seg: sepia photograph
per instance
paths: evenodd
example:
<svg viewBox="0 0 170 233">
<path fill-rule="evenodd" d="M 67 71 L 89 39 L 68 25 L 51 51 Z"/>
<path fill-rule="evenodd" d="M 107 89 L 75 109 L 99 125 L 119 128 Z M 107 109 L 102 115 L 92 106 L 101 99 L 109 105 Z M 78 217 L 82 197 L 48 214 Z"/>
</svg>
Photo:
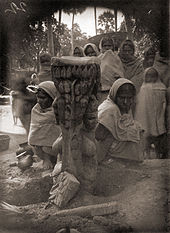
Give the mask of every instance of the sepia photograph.
<svg viewBox="0 0 170 233">
<path fill-rule="evenodd" d="M 170 232 L 170 49 L 170 0 L 0 0 L 0 233 L 159 233 Z"/>
</svg>

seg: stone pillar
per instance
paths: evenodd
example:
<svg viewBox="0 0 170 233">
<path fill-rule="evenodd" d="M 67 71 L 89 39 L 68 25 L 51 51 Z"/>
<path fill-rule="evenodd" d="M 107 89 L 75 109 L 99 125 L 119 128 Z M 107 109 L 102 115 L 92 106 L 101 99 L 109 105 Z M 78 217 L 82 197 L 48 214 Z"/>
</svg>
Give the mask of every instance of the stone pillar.
<svg viewBox="0 0 170 233">
<path fill-rule="evenodd" d="M 168 154 L 167 156 L 170 160 L 170 87 L 168 87 L 167 90 L 167 99 L 166 114 L 166 120 L 167 134 L 167 146 Z"/>
<path fill-rule="evenodd" d="M 97 123 L 97 111 L 98 105 L 97 94 L 100 83 L 100 63 L 98 59 L 94 57 L 92 58 L 86 57 L 82 58 L 70 57 L 65 57 L 61 58 L 52 58 L 52 77 L 59 94 L 55 100 L 53 105 L 57 122 L 61 126 L 62 132 L 62 172 L 67 172 L 75 176 L 78 180 L 82 188 L 92 193 L 97 171 L 97 160 L 94 131 Z"/>
</svg>

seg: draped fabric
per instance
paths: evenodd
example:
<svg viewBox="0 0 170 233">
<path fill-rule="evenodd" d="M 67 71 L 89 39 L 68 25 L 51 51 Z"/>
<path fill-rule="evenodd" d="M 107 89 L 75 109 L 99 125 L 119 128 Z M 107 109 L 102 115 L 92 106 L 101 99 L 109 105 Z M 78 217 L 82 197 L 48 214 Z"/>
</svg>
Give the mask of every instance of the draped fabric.
<svg viewBox="0 0 170 233">
<path fill-rule="evenodd" d="M 158 136 L 166 132 L 165 125 L 165 118 L 166 98 L 166 89 L 165 85 L 161 82 L 159 78 L 158 79 L 155 83 L 146 83 L 144 78 L 144 83 L 143 83 L 139 93 L 138 92 L 136 103 L 135 119 L 140 122 L 145 131 L 146 135 Z M 149 70 L 150 68 L 146 69 Z"/>
<path fill-rule="evenodd" d="M 117 78 L 124 77 L 124 69 L 121 61 L 119 57 L 116 52 L 111 51 L 113 50 L 107 50 L 103 55 L 103 53 L 98 56 L 100 58 L 101 62 L 100 69 L 101 67 L 101 86 L 103 91 L 105 91 L 110 90 L 110 89 L 112 85 L 117 79 Z"/>
<path fill-rule="evenodd" d="M 57 90 L 54 84 L 54 82 L 50 81 L 44 81 L 46 82 L 42 82 L 37 86 L 42 89 L 54 100 L 57 95 Z"/>
<path fill-rule="evenodd" d="M 56 121 L 53 109 L 52 107 L 45 109 L 45 111 L 41 109 L 39 104 L 38 103 L 33 107 L 32 111 L 31 116 L 30 133 L 29 131 L 28 141 L 30 145 L 43 146 L 52 146 L 54 141 L 56 140 L 60 133 L 60 127 L 56 125 Z"/>
<path fill-rule="evenodd" d="M 99 55 L 99 51 L 96 45 L 92 43 L 89 43 L 85 45 L 84 48 L 84 53 L 86 57 L 86 52 L 85 52 L 88 46 L 91 46 L 95 52 L 97 57 Z"/>
<path fill-rule="evenodd" d="M 139 90 L 143 82 L 143 78 L 144 72 L 143 63 L 142 59 L 133 55 L 129 58 L 127 60 L 123 54 L 123 46 L 126 41 L 121 45 L 120 49 L 119 56 L 123 65 L 124 71 L 124 77 L 127 79 L 132 81 L 136 88 L 136 91 L 139 92 Z M 134 48 L 134 45 L 133 46 Z"/>
<path fill-rule="evenodd" d="M 160 79 L 166 87 L 169 87 L 170 85 L 170 60 L 168 59 L 169 58 L 161 57 L 159 53 L 156 53 L 156 54 L 153 67 L 158 71 Z"/>
<path fill-rule="evenodd" d="M 115 49 L 115 44 L 113 39 L 109 37 L 104 37 L 100 40 L 99 45 L 99 49 L 101 53 L 103 47 L 103 43 L 107 42 L 106 41 L 113 45 L 113 52 Z"/>
<path fill-rule="evenodd" d="M 37 103 L 33 108 L 31 114 L 31 118 L 30 131 L 28 137 L 28 141 L 30 145 L 43 146 L 52 146 L 53 142 L 56 140 L 60 133 L 60 127 L 56 125 L 56 121 L 54 112 L 52 107 L 47 108 L 45 109 L 41 109 L 40 105 Z M 42 89 L 53 99 L 57 96 L 57 91 L 52 81 L 48 81 L 40 83 L 38 87 Z"/>
<path fill-rule="evenodd" d="M 128 114 L 123 114 L 122 116 L 118 107 L 114 102 L 118 89 L 124 84 L 129 83 L 133 83 L 127 79 L 121 78 L 114 83 L 110 91 L 108 98 L 99 106 L 98 111 L 98 122 L 104 126 L 113 136 L 113 141 L 111 146 L 108 150 L 108 152 L 111 156 L 115 157 L 131 159 L 136 160 L 141 160 L 142 158 L 142 152 L 140 143 L 141 139 L 141 133 L 142 129 L 140 125 L 137 121 L 134 120 L 131 111 L 131 109 Z M 106 146 L 100 142 L 101 144 L 100 146 L 104 148 Z"/>
<path fill-rule="evenodd" d="M 123 65 L 124 71 L 124 77 L 133 82 L 136 88 L 137 92 L 138 92 L 142 84 L 143 80 L 144 68 L 143 70 L 142 60 L 139 58 L 135 58 L 134 56 L 134 60 L 130 61 L 131 62 L 126 62 L 122 60 L 121 60 Z"/>
<path fill-rule="evenodd" d="M 74 48 L 74 52 L 77 48 L 78 49 L 80 53 L 80 57 L 84 57 L 85 55 L 84 54 L 84 50 L 81 46 L 77 46 Z M 73 55 L 74 57 L 74 53 L 73 51 Z"/>
</svg>

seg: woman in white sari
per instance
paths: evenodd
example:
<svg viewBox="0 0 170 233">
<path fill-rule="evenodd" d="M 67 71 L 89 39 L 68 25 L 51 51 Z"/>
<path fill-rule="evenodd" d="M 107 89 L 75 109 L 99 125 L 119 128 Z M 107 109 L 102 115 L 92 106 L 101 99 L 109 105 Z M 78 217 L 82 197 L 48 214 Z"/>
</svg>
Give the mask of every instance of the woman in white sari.
<svg viewBox="0 0 170 233">
<path fill-rule="evenodd" d="M 142 129 L 140 126 L 140 124 L 133 119 L 131 108 L 133 104 L 136 93 L 134 84 L 130 81 L 124 78 L 120 78 L 114 82 L 111 88 L 108 96 L 106 100 L 99 106 L 98 111 L 98 125 L 95 134 L 97 142 L 98 161 L 104 160 L 106 156 L 109 157 L 125 159 L 140 161 L 143 160 L 143 155 L 141 139 L 142 135 Z"/>
</svg>

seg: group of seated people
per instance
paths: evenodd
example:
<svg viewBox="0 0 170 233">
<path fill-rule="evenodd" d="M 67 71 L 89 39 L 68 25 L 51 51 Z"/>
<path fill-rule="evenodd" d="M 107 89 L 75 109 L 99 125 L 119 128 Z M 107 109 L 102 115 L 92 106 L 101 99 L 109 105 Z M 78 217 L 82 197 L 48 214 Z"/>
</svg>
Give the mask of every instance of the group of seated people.
<svg viewBox="0 0 170 233">
<path fill-rule="evenodd" d="M 150 150 L 155 147 L 156 158 L 166 158 L 168 153 L 167 144 L 167 135 L 170 130 L 169 116 L 170 112 L 167 102 L 169 92 L 168 92 L 170 73 L 162 71 L 159 66 L 160 57 L 152 47 L 145 52 L 145 60 L 135 56 L 135 47 L 133 42 L 128 39 L 124 41 L 118 51 L 114 51 L 114 41 L 110 38 L 106 37 L 101 40 L 99 45 L 100 51 L 95 44 L 90 43 L 84 46 L 84 48 L 79 47 L 75 47 L 73 56 L 83 57 L 84 56 L 98 56 L 101 61 L 101 86 L 98 113 L 98 123 L 95 131 L 95 135 L 98 161 L 99 162 L 111 157 L 113 158 L 128 159 L 137 161 L 141 161 L 145 158 L 150 158 Z M 33 107 L 31 115 L 31 123 L 28 138 L 28 142 L 34 148 L 35 154 L 39 156 L 43 161 L 44 168 L 51 168 L 56 160 L 55 146 L 55 140 L 60 136 L 61 130 L 55 123 L 55 117 L 52 105 L 53 101 L 57 95 L 55 86 L 51 78 L 42 82 L 38 80 L 37 84 L 39 84 L 37 92 L 37 104 Z M 166 79 L 162 76 L 165 72 Z"/>
</svg>

